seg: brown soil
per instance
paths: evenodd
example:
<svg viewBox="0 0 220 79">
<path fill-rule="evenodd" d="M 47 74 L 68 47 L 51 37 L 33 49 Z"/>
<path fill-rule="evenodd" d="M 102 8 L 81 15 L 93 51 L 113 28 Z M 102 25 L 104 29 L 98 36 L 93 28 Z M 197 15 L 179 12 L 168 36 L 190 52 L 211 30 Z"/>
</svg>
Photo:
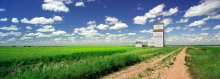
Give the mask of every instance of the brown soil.
<svg viewBox="0 0 220 79">
<path fill-rule="evenodd" d="M 103 79 L 126 79 L 135 77 L 144 72 L 145 69 L 150 67 L 155 66 L 153 65 L 157 63 L 168 56 L 174 52 L 173 50 L 173 52 L 162 56 L 158 58 L 159 57 L 154 58 L 152 61 L 148 62 L 142 62 L 138 64 L 131 66 L 124 70 L 118 71 L 103 77 Z"/>
<path fill-rule="evenodd" d="M 179 53 L 181 54 L 178 54 L 175 61 L 174 60 L 174 65 L 171 66 L 168 70 L 164 71 L 164 75 L 163 73 L 162 76 L 159 78 L 164 79 L 192 79 L 189 75 L 188 71 L 187 73 L 187 67 L 183 64 L 185 64 L 186 48 L 185 48 Z"/>
</svg>

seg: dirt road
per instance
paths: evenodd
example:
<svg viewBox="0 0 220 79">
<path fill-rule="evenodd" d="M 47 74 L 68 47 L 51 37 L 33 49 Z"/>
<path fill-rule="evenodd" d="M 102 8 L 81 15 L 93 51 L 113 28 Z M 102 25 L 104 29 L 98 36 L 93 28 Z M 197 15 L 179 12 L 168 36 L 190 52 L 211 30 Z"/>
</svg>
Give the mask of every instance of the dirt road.
<svg viewBox="0 0 220 79">
<path fill-rule="evenodd" d="M 186 48 L 185 48 L 180 52 L 181 53 L 177 55 L 176 60 L 175 62 L 174 60 L 174 65 L 173 65 L 167 70 L 162 74 L 161 79 L 192 79 L 189 75 L 188 71 L 187 73 L 187 67 L 183 64 L 185 64 Z"/>
<path fill-rule="evenodd" d="M 138 64 L 128 67 L 128 69 L 124 70 L 123 70 L 116 72 L 113 73 L 103 77 L 103 79 L 125 79 L 132 78 L 136 76 L 141 73 L 143 73 L 143 71 L 147 68 L 152 66 L 160 61 L 174 52 L 173 50 L 173 52 L 162 56 L 158 58 L 154 58 L 152 62 L 142 62 Z"/>
</svg>

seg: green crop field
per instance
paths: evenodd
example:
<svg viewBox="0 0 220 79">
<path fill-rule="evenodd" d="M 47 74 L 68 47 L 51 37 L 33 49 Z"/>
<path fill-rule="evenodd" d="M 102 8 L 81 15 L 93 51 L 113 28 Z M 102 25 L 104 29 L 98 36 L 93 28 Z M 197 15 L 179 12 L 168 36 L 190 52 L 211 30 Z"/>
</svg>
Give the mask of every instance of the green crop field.
<svg viewBox="0 0 220 79">
<path fill-rule="evenodd" d="M 117 71 L 126 67 L 142 61 L 147 60 L 159 55 L 171 53 L 169 52 L 176 50 L 181 47 L 179 46 L 169 46 L 162 48 L 151 48 L 149 47 L 137 48 L 130 46 L 74 46 L 69 46 L 65 47 L 0 47 L 0 78 L 7 79 L 16 78 L 23 79 L 28 78 L 35 79 L 33 78 L 40 79 L 46 79 L 50 78 L 61 79 L 70 79 L 95 78 L 99 78 L 112 72 Z"/>
<path fill-rule="evenodd" d="M 191 56 L 186 56 L 185 59 L 187 62 L 187 64 L 185 65 L 189 66 L 189 70 L 191 74 L 194 79 L 220 79 L 220 47 L 214 46 L 216 47 L 212 46 L 194 46 L 196 47 L 191 47 L 187 49 L 187 53 Z"/>
</svg>

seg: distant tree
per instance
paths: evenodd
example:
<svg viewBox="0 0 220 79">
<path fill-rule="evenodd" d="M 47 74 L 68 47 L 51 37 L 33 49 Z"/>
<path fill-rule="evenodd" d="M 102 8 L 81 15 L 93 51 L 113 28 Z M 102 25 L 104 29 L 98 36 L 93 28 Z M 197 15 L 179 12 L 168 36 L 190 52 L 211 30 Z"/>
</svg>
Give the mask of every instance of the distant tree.
<svg viewBox="0 0 220 79">
<path fill-rule="evenodd" d="M 15 45 L 11 47 L 17 47 Z"/>
<path fill-rule="evenodd" d="M 23 47 L 28 47 L 26 45 Z"/>
</svg>

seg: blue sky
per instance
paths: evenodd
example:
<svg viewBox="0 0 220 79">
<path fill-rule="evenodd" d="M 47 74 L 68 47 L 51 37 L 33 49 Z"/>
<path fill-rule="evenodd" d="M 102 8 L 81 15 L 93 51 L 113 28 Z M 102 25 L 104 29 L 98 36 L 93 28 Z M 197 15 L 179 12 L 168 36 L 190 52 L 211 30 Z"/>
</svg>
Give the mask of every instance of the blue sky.
<svg viewBox="0 0 220 79">
<path fill-rule="evenodd" d="M 137 41 L 141 41 L 146 42 L 152 36 L 153 23 L 164 22 L 165 26 L 165 45 L 183 45 L 206 44 L 220 44 L 220 0 L 0 0 L 0 46 L 11 45 L 133 45 Z"/>
</svg>

